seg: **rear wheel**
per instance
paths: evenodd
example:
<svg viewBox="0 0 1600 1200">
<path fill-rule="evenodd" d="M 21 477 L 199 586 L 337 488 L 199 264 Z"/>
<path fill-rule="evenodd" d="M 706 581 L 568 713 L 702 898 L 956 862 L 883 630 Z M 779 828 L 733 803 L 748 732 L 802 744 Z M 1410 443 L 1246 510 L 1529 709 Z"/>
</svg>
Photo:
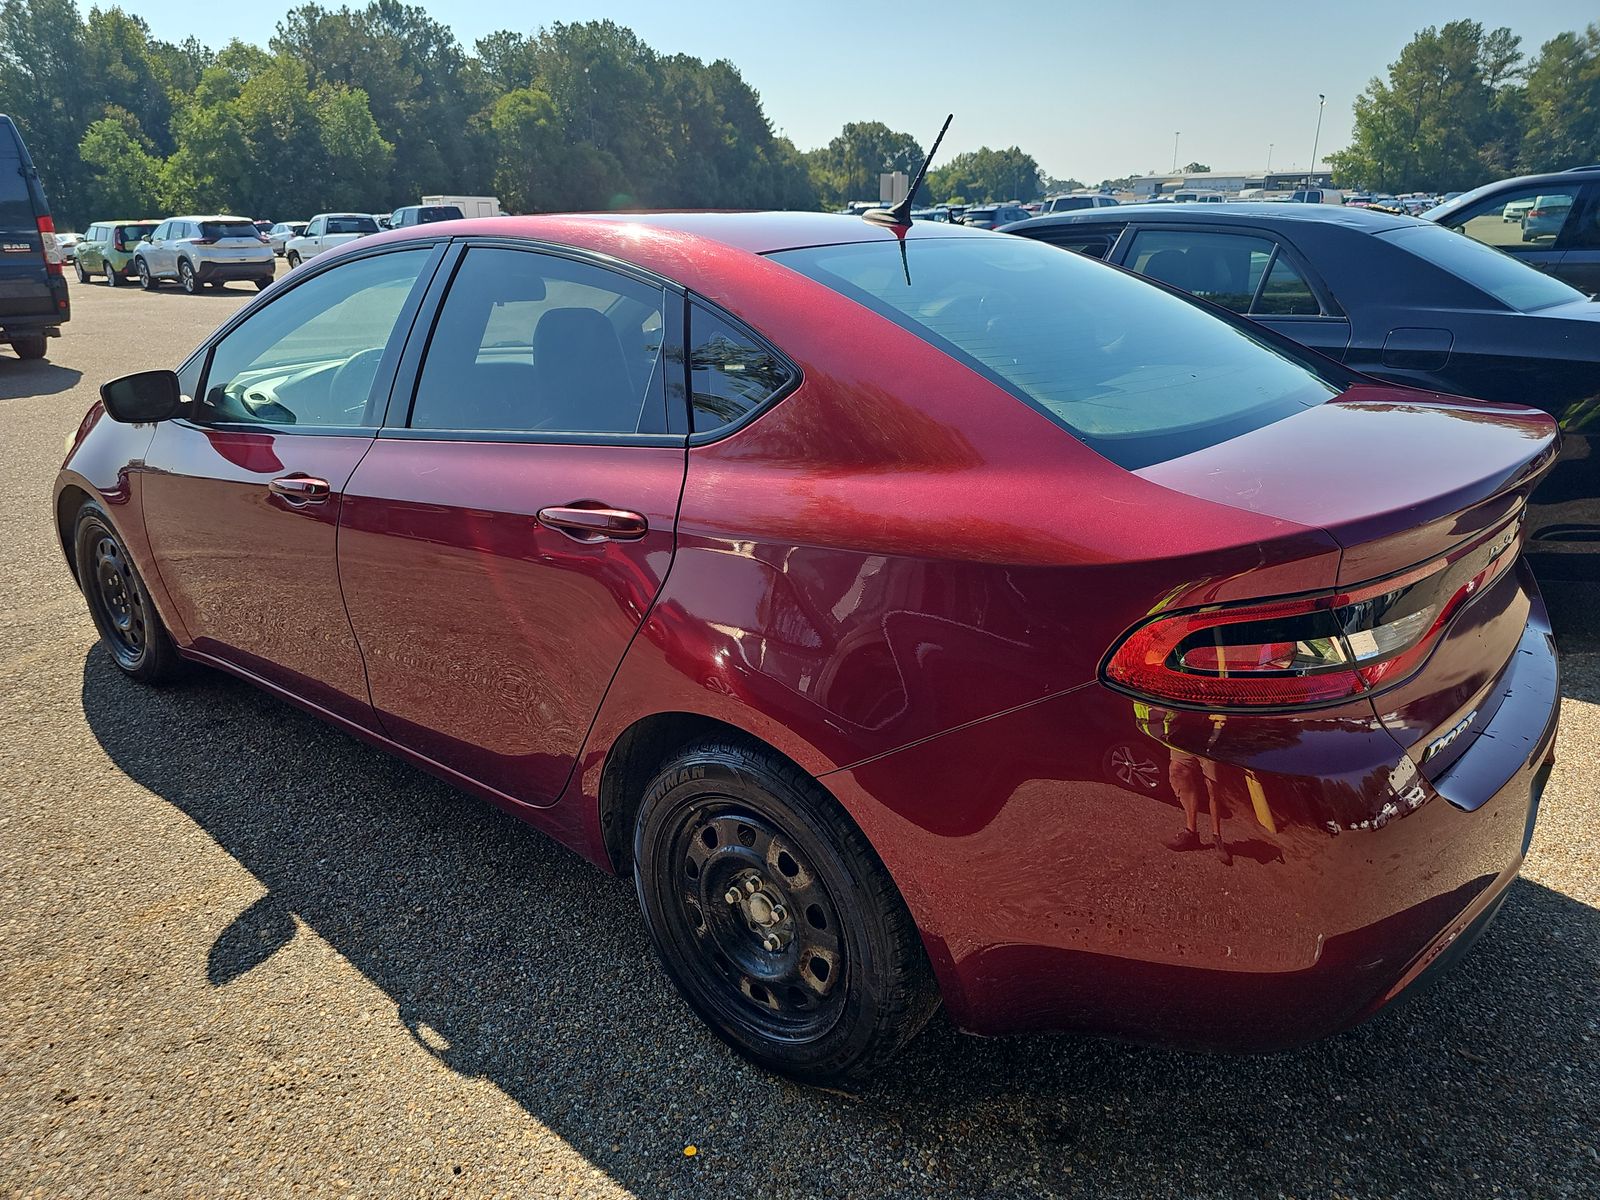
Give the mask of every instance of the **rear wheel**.
<svg viewBox="0 0 1600 1200">
<path fill-rule="evenodd" d="M 265 291 L 273 281 L 266 278 L 258 278 L 254 281 L 257 291 Z"/>
<path fill-rule="evenodd" d="M 938 1006 L 937 992 L 916 929 L 896 889 L 864 838 L 814 780 L 775 756 L 753 746 L 717 741 L 695 745 L 669 762 L 649 787 L 638 817 L 634 842 L 634 877 L 645 920 L 665 968 L 690 1006 L 731 1046 L 767 1068 L 811 1083 L 849 1086 L 863 1082 L 916 1035 Z"/>
<path fill-rule="evenodd" d="M 202 285 L 198 280 L 193 267 L 187 260 L 180 260 L 178 271 L 180 284 L 184 292 L 191 295 L 196 294 Z"/>
<path fill-rule="evenodd" d="M 287 253 L 287 261 L 288 265 L 291 270 L 298 268 L 301 262 L 300 256 L 294 250 Z"/>
<path fill-rule="evenodd" d="M 152 273 L 147 262 L 140 258 L 136 264 L 136 268 L 141 289 L 152 292 L 158 288 L 159 282 Z"/>
<path fill-rule="evenodd" d="M 46 355 L 47 341 L 43 335 L 28 335 L 13 338 L 12 343 L 13 349 L 20 359 L 33 360 L 41 359 Z"/>
<path fill-rule="evenodd" d="M 91 501 L 80 510 L 76 523 L 75 552 L 79 581 L 87 600 L 91 615 L 117 666 L 126 674 L 143 683 L 156 684 L 169 681 L 181 673 L 182 662 L 123 543 L 103 510 Z"/>
<path fill-rule="evenodd" d="M 114 288 L 120 287 L 123 282 L 121 271 L 112 264 L 108 262 L 105 269 L 107 286 Z"/>
</svg>

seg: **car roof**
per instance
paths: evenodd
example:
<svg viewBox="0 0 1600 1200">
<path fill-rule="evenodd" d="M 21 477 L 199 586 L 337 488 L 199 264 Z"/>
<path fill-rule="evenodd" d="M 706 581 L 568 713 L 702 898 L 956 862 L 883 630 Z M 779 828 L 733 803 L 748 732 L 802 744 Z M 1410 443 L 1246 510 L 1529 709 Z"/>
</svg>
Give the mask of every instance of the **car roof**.
<svg viewBox="0 0 1600 1200">
<path fill-rule="evenodd" d="M 921 222 L 900 229 L 871 223 L 855 215 L 778 211 L 773 212 L 700 212 L 563 214 L 472 218 L 451 224 L 450 231 L 454 236 L 496 236 L 586 244 L 632 237 L 638 239 L 646 229 L 667 237 L 692 238 L 755 254 L 817 246 L 910 239 L 990 236 L 958 226 Z M 439 236 L 407 229 L 383 237 Z"/>
<path fill-rule="evenodd" d="M 1179 224 L 1200 221 L 1211 223 L 1248 225 L 1272 221 L 1287 221 L 1336 225 L 1376 233 L 1408 225 L 1426 225 L 1431 223 L 1418 218 L 1334 205 L 1301 204 L 1286 202 L 1252 202 L 1247 201 L 1204 205 L 1134 204 L 1101 209 L 1092 209 L 1042 215 L 1006 227 L 1008 231 L 1041 229 L 1053 225 L 1100 224 L 1140 219 L 1153 223 Z"/>
<path fill-rule="evenodd" d="M 1436 209 L 1440 216 L 1446 216 L 1453 212 L 1471 205 L 1502 190 L 1509 190 L 1546 185 L 1569 187 L 1589 182 L 1581 177 L 1588 175 L 1600 175 L 1600 166 L 1583 166 L 1560 171 L 1506 178 L 1467 191 L 1452 200 L 1446 201 Z"/>
</svg>

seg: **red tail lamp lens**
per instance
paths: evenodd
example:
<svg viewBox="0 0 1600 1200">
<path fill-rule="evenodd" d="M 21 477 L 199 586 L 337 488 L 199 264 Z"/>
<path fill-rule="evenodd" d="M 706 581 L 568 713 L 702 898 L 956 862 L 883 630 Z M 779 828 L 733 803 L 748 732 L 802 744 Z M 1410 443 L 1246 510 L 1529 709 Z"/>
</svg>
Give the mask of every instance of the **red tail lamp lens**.
<svg viewBox="0 0 1600 1200">
<path fill-rule="evenodd" d="M 1105 666 L 1105 678 L 1122 688 L 1156 700 L 1206 707 L 1245 708 L 1290 708 L 1321 705 L 1357 696 L 1404 679 L 1420 667 L 1457 611 L 1505 572 L 1516 559 L 1511 539 L 1501 538 L 1452 562 L 1442 558 L 1394 578 L 1352 590 L 1286 600 L 1222 606 L 1157 618 L 1134 630 L 1116 647 Z"/>
</svg>

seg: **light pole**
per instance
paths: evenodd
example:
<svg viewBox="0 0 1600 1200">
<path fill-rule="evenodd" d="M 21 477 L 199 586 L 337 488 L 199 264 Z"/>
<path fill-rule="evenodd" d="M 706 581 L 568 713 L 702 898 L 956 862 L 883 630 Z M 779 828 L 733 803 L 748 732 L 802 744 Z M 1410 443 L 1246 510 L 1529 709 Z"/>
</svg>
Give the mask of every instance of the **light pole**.
<svg viewBox="0 0 1600 1200">
<path fill-rule="evenodd" d="M 1269 150 L 1267 158 L 1266 173 L 1270 175 L 1271 171 L 1271 165 L 1274 143 L 1269 143 Z"/>
<path fill-rule="evenodd" d="M 1312 176 L 1316 173 L 1318 145 L 1320 141 L 1320 127 L 1326 98 L 1324 94 L 1319 94 L 1319 107 L 1311 161 L 1306 181 L 1308 191 L 1313 185 Z"/>
<path fill-rule="evenodd" d="M 1172 166 L 1172 173 L 1176 173 L 1178 166 L 1178 153 L 1179 139 L 1181 136 L 1181 131 L 1175 131 L 1174 138 L 1174 152 Z"/>
</svg>

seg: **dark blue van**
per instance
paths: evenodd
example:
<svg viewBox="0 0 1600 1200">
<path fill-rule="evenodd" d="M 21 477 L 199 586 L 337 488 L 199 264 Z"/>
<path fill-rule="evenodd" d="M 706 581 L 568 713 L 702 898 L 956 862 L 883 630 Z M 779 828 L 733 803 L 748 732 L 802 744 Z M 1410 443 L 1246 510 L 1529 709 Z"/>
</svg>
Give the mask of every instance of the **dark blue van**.
<svg viewBox="0 0 1600 1200">
<path fill-rule="evenodd" d="M 0 113 L 0 344 L 9 343 L 22 359 L 43 358 L 47 338 L 59 336 L 60 327 L 70 316 L 67 282 L 53 242 L 54 228 L 42 186 L 17 128 L 9 117 Z"/>
</svg>

